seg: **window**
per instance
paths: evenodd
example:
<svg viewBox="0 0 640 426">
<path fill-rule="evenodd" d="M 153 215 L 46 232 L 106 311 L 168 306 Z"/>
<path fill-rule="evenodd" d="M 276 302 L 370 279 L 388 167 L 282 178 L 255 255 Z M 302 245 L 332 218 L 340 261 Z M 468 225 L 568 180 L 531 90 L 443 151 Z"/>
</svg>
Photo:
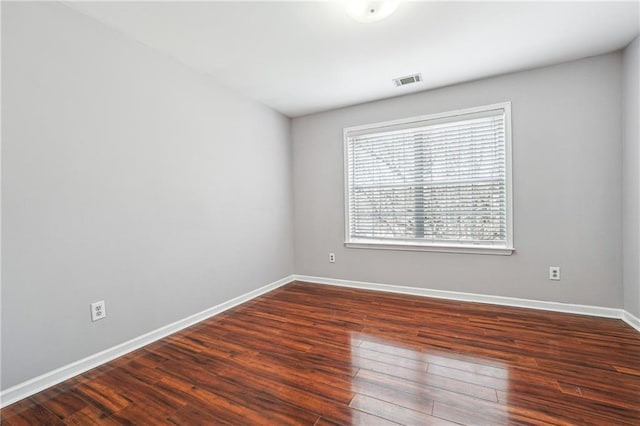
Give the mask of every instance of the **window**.
<svg viewBox="0 0 640 426">
<path fill-rule="evenodd" d="M 440 114 L 345 129 L 346 225 L 346 246 L 359 247 L 462 252 L 493 254 L 512 254 L 510 102 Z"/>
</svg>

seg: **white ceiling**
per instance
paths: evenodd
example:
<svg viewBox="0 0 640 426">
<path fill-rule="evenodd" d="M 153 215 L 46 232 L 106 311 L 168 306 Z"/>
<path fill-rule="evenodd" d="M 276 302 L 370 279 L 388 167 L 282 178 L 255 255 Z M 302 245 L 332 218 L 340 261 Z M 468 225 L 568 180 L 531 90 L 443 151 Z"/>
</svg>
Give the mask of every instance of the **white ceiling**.
<svg viewBox="0 0 640 426">
<path fill-rule="evenodd" d="M 222 83 L 291 117 L 349 105 L 604 53 L 624 47 L 639 33 L 639 2 L 402 2 L 393 16 L 377 23 L 365 24 L 356 22 L 345 15 L 343 2 L 175 2 L 66 2 L 69 6 L 111 26 L 143 43 L 169 55 Z M 421 71 L 424 82 L 400 88 L 394 86 L 391 79 Z"/>
</svg>

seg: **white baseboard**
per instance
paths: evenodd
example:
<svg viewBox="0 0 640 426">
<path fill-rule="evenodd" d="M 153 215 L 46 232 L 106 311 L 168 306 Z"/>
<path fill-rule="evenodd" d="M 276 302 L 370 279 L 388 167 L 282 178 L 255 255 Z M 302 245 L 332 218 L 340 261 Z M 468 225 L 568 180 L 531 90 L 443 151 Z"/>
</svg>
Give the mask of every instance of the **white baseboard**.
<svg viewBox="0 0 640 426">
<path fill-rule="evenodd" d="M 529 308 L 549 311 L 596 316 L 601 317 L 623 319 L 623 310 L 614 308 L 544 301 L 498 296 L 420 288 L 368 282 L 356 281 L 301 275 L 294 275 L 296 280 L 322 284 L 326 284 L 354 288 L 373 290 L 445 299 L 483 303 L 508 306 Z"/>
<path fill-rule="evenodd" d="M 626 323 L 640 332 L 640 318 L 636 317 L 628 311 L 624 310 L 622 313 L 622 320 L 626 322 Z"/>
<path fill-rule="evenodd" d="M 181 330 L 275 289 L 294 280 L 295 276 L 291 275 L 252 291 L 193 315 L 147 333 L 123 343 L 31 379 L 0 392 L 0 408 L 11 404 L 84 372 L 110 361 Z"/>
</svg>

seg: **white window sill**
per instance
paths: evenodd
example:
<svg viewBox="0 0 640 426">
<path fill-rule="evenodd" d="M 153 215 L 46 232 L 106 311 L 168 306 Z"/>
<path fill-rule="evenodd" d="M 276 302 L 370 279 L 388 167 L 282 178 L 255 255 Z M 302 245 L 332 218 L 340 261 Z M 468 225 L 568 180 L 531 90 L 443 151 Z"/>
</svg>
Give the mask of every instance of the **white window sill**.
<svg viewBox="0 0 640 426">
<path fill-rule="evenodd" d="M 373 241 L 365 242 L 352 242 L 345 242 L 345 247 L 352 248 L 377 249 L 388 250 L 419 251 L 453 253 L 492 255 L 511 255 L 515 250 L 513 247 L 509 248 L 504 247 L 482 246 L 467 246 L 445 245 L 431 245 L 404 243 L 377 242 Z"/>
</svg>

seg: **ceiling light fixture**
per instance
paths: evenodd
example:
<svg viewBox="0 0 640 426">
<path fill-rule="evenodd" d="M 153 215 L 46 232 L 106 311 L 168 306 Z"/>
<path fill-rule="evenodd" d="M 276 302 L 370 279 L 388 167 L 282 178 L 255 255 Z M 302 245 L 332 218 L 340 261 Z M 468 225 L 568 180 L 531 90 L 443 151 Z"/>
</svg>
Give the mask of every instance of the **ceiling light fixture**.
<svg viewBox="0 0 640 426">
<path fill-rule="evenodd" d="M 383 0 L 379 1 L 367 0 L 347 0 L 346 10 L 348 15 L 358 22 L 366 23 L 377 22 L 391 15 L 397 8 L 399 0 Z"/>
</svg>

